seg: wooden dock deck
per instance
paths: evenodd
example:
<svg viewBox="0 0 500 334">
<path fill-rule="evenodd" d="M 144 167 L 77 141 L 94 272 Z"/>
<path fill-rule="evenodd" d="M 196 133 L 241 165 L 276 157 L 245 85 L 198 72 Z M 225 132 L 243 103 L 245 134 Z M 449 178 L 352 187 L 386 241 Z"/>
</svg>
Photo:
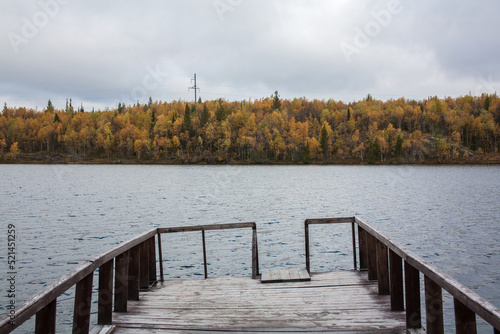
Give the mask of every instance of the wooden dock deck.
<svg viewBox="0 0 500 334">
<path fill-rule="evenodd" d="M 454 279 L 356 217 L 341 217 L 337 218 L 309 219 L 304 221 L 305 269 L 293 270 L 260 271 L 256 223 L 244 223 L 155 228 L 114 247 L 86 261 L 39 292 L 0 319 L 0 334 L 10 333 L 29 319 L 35 317 L 35 334 L 51 334 L 56 333 L 58 298 L 74 286 L 73 334 L 190 333 L 198 334 L 247 332 L 268 333 L 318 333 L 422 333 L 425 324 L 425 332 L 431 334 L 444 334 L 443 289 L 453 297 L 455 332 L 461 334 L 477 334 L 476 316 L 491 324 L 494 334 L 500 334 L 500 310 Z M 231 277 L 209 278 L 205 233 L 231 229 L 251 229 L 252 239 L 248 260 L 251 264 L 252 277 Z M 317 224 L 348 224 L 352 225 L 353 271 L 314 273 L 315 258 L 310 255 L 309 235 Z M 165 279 L 161 234 L 201 232 L 205 279 L 179 280 Z M 91 321 L 91 313 L 97 311 L 97 324 Z M 97 305 L 92 303 L 94 290 L 97 297 Z M 98 273 L 98 282 L 94 282 L 94 273 Z M 421 290 L 421 278 L 425 284 Z"/>
<path fill-rule="evenodd" d="M 113 313 L 113 323 L 116 327 L 116 334 L 149 333 L 208 332 L 315 332 L 406 333 L 405 312 L 391 312 L 390 296 L 379 296 L 377 282 L 367 281 L 367 272 L 351 271 L 334 272 L 313 274 L 310 281 L 269 283 L 265 284 L 247 277 L 229 277 L 189 280 L 167 280 L 156 287 L 142 293 L 139 301 L 129 301 L 128 313 Z"/>
</svg>

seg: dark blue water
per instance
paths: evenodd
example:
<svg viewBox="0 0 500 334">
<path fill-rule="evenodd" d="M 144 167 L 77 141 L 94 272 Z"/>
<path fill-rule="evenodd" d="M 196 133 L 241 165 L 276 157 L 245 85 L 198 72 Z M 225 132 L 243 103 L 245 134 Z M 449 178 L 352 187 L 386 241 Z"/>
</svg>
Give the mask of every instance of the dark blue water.
<svg viewBox="0 0 500 334">
<path fill-rule="evenodd" d="M 86 259 L 153 227 L 225 223 L 252 221 L 257 223 L 261 269 L 304 264 L 304 240 L 303 223 L 306 218 L 358 216 L 449 274 L 494 304 L 500 307 L 500 262 L 499 223 L 500 203 L 500 166 L 183 166 L 148 166 L 0 165 L 0 220 L 3 231 L 0 236 L 0 273 L 7 273 L 7 225 L 16 225 L 17 268 L 16 303 L 21 302 Z M 249 275 L 251 270 L 250 245 L 251 236 L 249 230 L 207 232 L 209 272 L 210 276 L 233 275 Z M 313 271 L 353 268 L 349 226 L 314 226 L 311 233 Z M 203 273 L 200 233 L 164 236 L 164 256 L 167 260 L 165 273 L 170 277 L 200 277 Z M 59 298 L 58 312 L 71 314 L 72 303 L 71 292 Z M 7 283 L 5 274 L 0 276 L 1 295 L 0 312 L 5 313 Z"/>
</svg>

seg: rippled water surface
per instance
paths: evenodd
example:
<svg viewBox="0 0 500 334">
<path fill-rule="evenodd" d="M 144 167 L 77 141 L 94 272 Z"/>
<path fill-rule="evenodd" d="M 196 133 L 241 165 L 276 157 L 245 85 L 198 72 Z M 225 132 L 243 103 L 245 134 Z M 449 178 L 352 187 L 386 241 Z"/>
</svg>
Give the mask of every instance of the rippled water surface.
<svg viewBox="0 0 500 334">
<path fill-rule="evenodd" d="M 0 272 L 7 273 L 7 226 L 14 223 L 17 234 L 17 261 L 16 303 L 21 302 L 86 259 L 151 228 L 160 227 L 252 221 L 257 223 L 261 269 L 305 264 L 303 223 L 306 218 L 359 216 L 400 243 L 440 268 L 494 304 L 500 307 L 500 223 L 500 166 L 207 166 L 4 165 L 0 165 L 0 220 L 3 231 L 0 235 Z M 251 236 L 248 230 L 207 232 L 209 274 L 213 276 L 230 275 L 251 275 Z M 349 226 L 314 226 L 311 231 L 312 267 L 314 271 L 353 268 Z M 166 272 L 169 277 L 198 277 L 203 274 L 201 236 L 197 232 L 164 236 L 164 255 L 167 260 Z M 0 279 L 2 289 L 0 311 L 5 313 L 7 283 L 5 274 Z M 61 297 L 58 311 L 63 313 L 72 307 L 69 293 Z"/>
</svg>

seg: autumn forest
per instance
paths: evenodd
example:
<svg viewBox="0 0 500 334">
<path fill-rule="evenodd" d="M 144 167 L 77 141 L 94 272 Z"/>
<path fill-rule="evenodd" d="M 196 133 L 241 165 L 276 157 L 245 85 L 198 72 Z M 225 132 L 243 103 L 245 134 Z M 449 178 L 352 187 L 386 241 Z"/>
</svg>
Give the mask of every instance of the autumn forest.
<svg viewBox="0 0 500 334">
<path fill-rule="evenodd" d="M 377 164 L 382 163 L 500 163 L 500 98 L 495 94 L 440 99 L 436 97 L 418 101 L 401 98 L 384 102 L 368 96 L 357 102 L 347 103 L 331 100 L 281 99 L 276 91 L 271 97 L 250 101 L 235 101 L 219 100 L 188 102 L 184 101 L 154 102 L 150 99 L 148 104 L 125 105 L 119 104 L 117 108 L 101 111 L 87 111 L 82 108 L 74 109 L 70 101 L 63 110 L 56 110 L 50 100 L 42 111 L 24 108 L 11 108 L 5 104 L 0 116 L 0 161 L 7 163 L 16 162 L 191 163 L 327 163 Z"/>
</svg>

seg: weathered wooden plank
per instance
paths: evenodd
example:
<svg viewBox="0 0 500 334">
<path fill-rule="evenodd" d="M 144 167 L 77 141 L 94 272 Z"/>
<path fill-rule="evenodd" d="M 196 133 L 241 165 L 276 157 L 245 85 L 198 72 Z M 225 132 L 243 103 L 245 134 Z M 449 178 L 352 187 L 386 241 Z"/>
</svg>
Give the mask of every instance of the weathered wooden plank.
<svg viewBox="0 0 500 334">
<path fill-rule="evenodd" d="M 156 256 L 155 238 L 153 235 L 153 237 L 149 239 L 149 263 L 148 267 L 149 271 L 149 283 L 150 285 L 156 282 L 157 280 Z"/>
<path fill-rule="evenodd" d="M 421 328 L 421 316 L 420 293 L 420 286 L 419 271 L 414 268 L 409 264 L 406 261 L 404 266 L 405 276 L 405 288 L 406 310 L 406 320 L 407 328 Z"/>
<path fill-rule="evenodd" d="M 207 259 L 206 241 L 205 234 L 205 230 L 202 230 L 202 244 L 203 254 L 204 272 L 204 276 L 206 280 L 208 278 Z"/>
<path fill-rule="evenodd" d="M 189 226 L 161 228 L 158 229 L 158 233 L 168 233 L 187 232 L 214 230 L 229 229 L 248 228 L 252 228 L 257 225 L 253 222 L 247 222 L 249 223 L 244 223 L 222 224 L 205 225 Z"/>
<path fill-rule="evenodd" d="M 90 329 L 90 319 L 92 296 L 93 272 L 76 284 L 75 295 L 74 307 L 73 322 L 73 333 L 88 333 Z"/>
<path fill-rule="evenodd" d="M 260 328 L 256 327 L 251 329 L 245 328 L 234 328 L 230 330 L 225 330 L 222 332 L 229 334 L 251 333 L 256 334 L 283 333 L 301 333 L 305 334 L 320 333 L 345 333 L 345 332 L 336 330 L 332 332 L 330 331 L 326 331 L 322 328 L 317 327 L 309 329 L 303 329 L 299 331 L 286 327 L 280 328 L 270 331 L 265 328 Z M 118 333 L 151 334 L 151 333 L 158 334 L 176 334 L 180 333 L 199 334 L 220 334 L 221 330 L 208 331 L 198 328 L 190 328 L 187 330 L 171 328 L 165 329 L 147 329 L 142 328 L 138 329 L 134 329 L 124 332 L 119 331 Z M 365 333 L 376 334 L 416 334 L 413 332 L 407 332 L 403 330 L 397 331 L 370 331 Z"/>
<path fill-rule="evenodd" d="M 379 291 L 379 294 L 384 295 L 389 295 L 390 293 L 389 271 L 388 258 L 388 248 L 384 244 L 377 240 L 377 275 Z"/>
<path fill-rule="evenodd" d="M 252 228 L 252 278 L 255 279 L 260 275 L 259 268 L 258 246 L 257 231 L 256 226 L 255 224 Z"/>
<path fill-rule="evenodd" d="M 115 287 L 114 300 L 115 298 L 114 307 L 114 312 L 127 312 L 128 288 L 128 271 L 129 251 L 128 251 L 116 257 L 115 262 Z"/>
<path fill-rule="evenodd" d="M 96 325 L 98 326 L 94 326 L 90 331 L 90 334 L 111 334 L 115 333 L 116 327 L 112 325 Z"/>
<path fill-rule="evenodd" d="M 306 223 L 304 224 L 305 234 L 305 254 L 306 266 L 306 270 L 309 272 L 307 273 L 311 273 L 310 266 L 310 248 L 309 229 L 309 225 L 306 220 Z"/>
<path fill-rule="evenodd" d="M 140 265 L 140 261 L 141 245 L 137 245 L 129 251 L 128 270 L 128 300 L 139 300 L 139 288 L 140 286 L 139 281 Z"/>
<path fill-rule="evenodd" d="M 112 324 L 112 315 L 113 293 L 113 260 L 111 260 L 99 267 L 99 280 L 98 307 L 98 325 L 108 325 Z"/>
<path fill-rule="evenodd" d="M 150 253 L 150 249 L 149 251 L 150 245 L 149 240 L 147 240 L 140 245 L 141 249 L 140 250 L 140 254 L 139 283 L 140 289 L 148 289 L 149 287 L 149 267 L 150 263 L 149 259 Z"/>
<path fill-rule="evenodd" d="M 357 264 L 356 239 L 356 230 L 354 220 L 354 218 L 352 222 L 351 221 L 352 238 L 353 256 L 353 267 L 355 271 L 357 268 Z"/>
<path fill-rule="evenodd" d="M 261 282 L 264 283 L 289 282 L 307 281 L 311 279 L 309 274 L 305 269 L 293 268 L 279 268 L 281 269 L 268 270 L 262 271 Z"/>
<path fill-rule="evenodd" d="M 371 280 L 377 280 L 377 260 L 376 245 L 377 239 L 373 236 L 369 234 L 366 234 L 367 248 L 367 259 L 368 275 L 368 279 Z"/>
<path fill-rule="evenodd" d="M 458 334 L 476 334 L 477 332 L 476 317 L 475 313 L 471 311 L 468 307 L 455 298 L 454 299 L 455 318 L 456 332 Z"/>
<path fill-rule="evenodd" d="M 236 328 L 232 330 L 224 330 L 224 334 L 232 334 L 247 333 L 258 334 L 281 333 L 300 333 L 305 334 L 330 333 L 323 328 L 313 327 L 315 328 L 303 329 L 298 330 L 293 328 L 275 328 L 271 330 L 264 328 Z M 119 328 L 119 334 L 184 334 L 187 332 L 183 329 L 176 329 L 172 328 L 160 330 L 159 329 L 137 328 Z M 190 328 L 188 332 L 190 334 L 220 334 L 222 331 L 206 331 L 208 330 Z M 395 330 L 390 332 L 384 331 L 370 331 L 369 334 L 416 334 L 413 332 L 407 332 L 404 330 Z M 338 333 L 340 332 L 336 331 L 334 332 Z"/>
<path fill-rule="evenodd" d="M 403 270 L 402 259 L 393 251 L 389 249 L 390 273 L 390 281 L 391 311 L 404 311 L 403 274 Z"/>
<path fill-rule="evenodd" d="M 348 271 L 333 273 L 315 274 L 310 281 L 300 282 L 285 282 L 268 285 L 248 278 L 210 278 L 206 280 L 167 280 L 162 284 L 141 294 L 141 301 L 129 302 L 129 312 L 125 314 L 116 314 L 114 320 L 119 334 L 121 326 L 138 328 L 192 330 L 254 331 L 258 328 L 268 331 L 272 330 L 303 331 L 308 332 L 317 329 L 324 331 L 341 330 L 359 331 L 368 329 L 377 332 L 389 333 L 403 329 L 405 325 L 405 316 L 403 312 L 390 312 L 390 297 L 378 295 L 376 282 L 368 283 L 364 272 Z M 281 279 L 296 275 L 305 270 L 300 268 L 274 270 L 275 277 Z M 266 272 L 261 273 L 264 278 Z"/>
<path fill-rule="evenodd" d="M 359 225 L 358 228 L 359 256 L 360 266 L 360 270 L 367 270 L 367 249 L 366 236 L 366 232 Z"/>
<path fill-rule="evenodd" d="M 330 218 L 310 219 L 306 219 L 305 222 L 307 224 L 331 224 L 346 223 L 350 223 L 355 222 L 355 217 L 339 217 L 337 218 Z"/>
<path fill-rule="evenodd" d="M 160 277 L 160 281 L 163 282 L 164 280 L 163 261 L 162 245 L 161 240 L 161 234 L 158 233 L 157 235 L 158 243 L 158 251 L 159 263 Z"/>
<path fill-rule="evenodd" d="M 50 303 L 44 308 L 36 314 L 35 333 L 38 334 L 52 334 L 56 332 L 56 309 L 57 301 L 55 300 Z"/>
<path fill-rule="evenodd" d="M 436 284 L 430 279 L 426 276 L 424 276 L 425 294 L 426 318 L 426 329 L 429 334 L 444 334 L 443 309 L 442 290 L 440 286 Z"/>
</svg>

